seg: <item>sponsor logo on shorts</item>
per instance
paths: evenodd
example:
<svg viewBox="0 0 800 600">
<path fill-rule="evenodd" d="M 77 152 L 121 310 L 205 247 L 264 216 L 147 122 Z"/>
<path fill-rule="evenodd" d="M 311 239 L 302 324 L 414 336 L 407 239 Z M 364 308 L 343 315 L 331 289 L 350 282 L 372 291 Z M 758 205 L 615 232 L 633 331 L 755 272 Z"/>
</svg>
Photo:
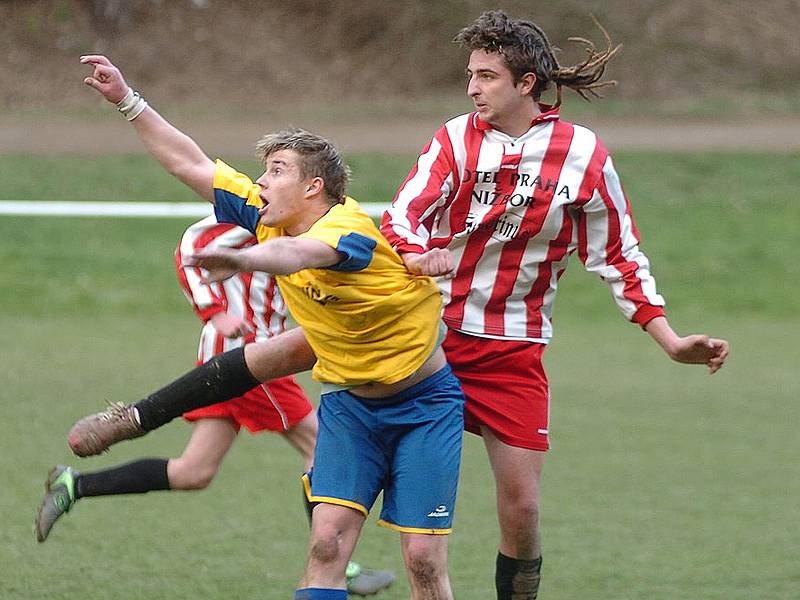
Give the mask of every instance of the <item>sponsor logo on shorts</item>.
<svg viewBox="0 0 800 600">
<path fill-rule="evenodd" d="M 436 517 L 441 518 L 450 516 L 450 512 L 447 509 L 446 505 L 439 505 L 432 511 L 426 516 L 431 517 Z"/>
</svg>

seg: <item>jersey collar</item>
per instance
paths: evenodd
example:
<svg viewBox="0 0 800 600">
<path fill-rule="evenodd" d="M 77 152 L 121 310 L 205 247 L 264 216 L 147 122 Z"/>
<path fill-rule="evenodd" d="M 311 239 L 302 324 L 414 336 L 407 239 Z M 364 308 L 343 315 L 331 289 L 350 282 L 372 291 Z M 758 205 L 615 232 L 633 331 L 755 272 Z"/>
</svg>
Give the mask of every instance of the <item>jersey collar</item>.
<svg viewBox="0 0 800 600">
<path fill-rule="evenodd" d="M 546 122 L 558 120 L 560 117 L 560 107 L 541 103 L 537 104 L 541 112 L 531 120 L 530 127 L 532 127 Z M 476 111 L 473 115 L 473 124 L 478 130 L 483 131 L 492 130 L 493 126 L 480 118 Z"/>
</svg>

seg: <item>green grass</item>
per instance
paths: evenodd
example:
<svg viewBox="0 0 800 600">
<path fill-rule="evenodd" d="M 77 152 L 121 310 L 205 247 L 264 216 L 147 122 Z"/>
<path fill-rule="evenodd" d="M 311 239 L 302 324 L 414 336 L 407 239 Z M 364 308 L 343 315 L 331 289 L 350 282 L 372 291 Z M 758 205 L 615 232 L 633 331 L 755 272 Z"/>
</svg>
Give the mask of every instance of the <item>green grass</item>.
<svg viewBox="0 0 800 600">
<path fill-rule="evenodd" d="M 702 369 L 672 364 L 639 329 L 622 321 L 603 286 L 574 265 L 565 276 L 556 311 L 556 336 L 545 357 L 552 387 L 552 444 L 544 472 L 543 520 L 545 560 L 542 600 L 700 598 L 714 600 L 793 599 L 800 587 L 796 564 L 800 478 L 797 467 L 798 387 L 798 274 L 793 255 L 800 218 L 794 197 L 799 175 L 787 156 L 623 154 L 616 158 L 647 250 L 669 304 L 672 325 L 681 332 L 706 330 L 731 339 L 732 355 L 724 370 L 710 379 Z M 179 421 L 141 440 L 118 445 L 110 454 L 78 462 L 69 453 L 64 439 L 71 422 L 111 400 L 133 401 L 188 369 L 194 360 L 199 325 L 179 291 L 171 268 L 172 250 L 188 220 L 0 217 L 0 329 L 2 336 L 0 437 L 4 451 L 0 597 L 7 599 L 97 597 L 116 599 L 288 598 L 303 568 L 307 527 L 299 499 L 299 457 L 277 436 L 243 434 L 211 489 L 201 492 L 82 500 L 55 528 L 47 544 L 36 544 L 31 524 L 49 466 L 61 461 L 89 471 L 143 456 L 170 456 L 181 451 L 190 427 Z M 490 600 L 497 532 L 491 474 L 479 439 L 467 436 L 450 566 L 457 599 Z M 356 557 L 372 566 L 396 569 L 401 581 L 381 599 L 408 598 L 396 533 L 366 525 Z M 408 157 L 352 158 L 358 187 L 353 194 L 389 195 L 409 167 Z M 48 163 L 60 181 L 49 183 L 62 199 L 99 193 L 82 161 Z M 47 172 L 19 156 L 10 168 L 3 157 L 0 189 L 7 199 L 22 175 Z M 109 189 L 125 200 L 133 177 L 126 161 L 105 157 L 96 166 L 115 168 Z M 157 187 L 169 181 L 143 162 L 132 167 L 135 176 Z"/>
<path fill-rule="evenodd" d="M 790 598 L 798 577 L 787 568 L 793 539 L 800 531 L 791 506 L 800 488 L 791 441 L 799 413 L 795 403 L 797 387 L 790 373 L 800 356 L 792 340 L 781 333 L 789 326 L 798 332 L 798 322 L 767 323 L 754 319 L 740 320 L 734 325 L 724 317 L 705 324 L 730 336 L 734 351 L 727 369 L 711 379 L 701 370 L 668 363 L 641 333 L 601 324 L 590 325 L 577 319 L 565 324 L 546 358 L 553 385 L 554 446 L 545 475 L 545 534 L 553 572 L 553 598 Z"/>
<path fill-rule="evenodd" d="M 545 599 L 586 598 L 790 598 L 798 582 L 791 569 L 798 532 L 795 436 L 798 415 L 794 369 L 800 357 L 793 340 L 784 334 L 790 323 L 715 320 L 715 328 L 729 328 L 735 351 L 726 370 L 710 379 L 700 370 L 669 364 L 639 331 L 616 324 L 575 319 L 565 322 L 546 358 L 553 386 L 553 445 L 544 476 Z M 0 327 L 17 345 L 4 355 L 2 432 L 7 466 L 1 508 L 5 516 L 0 557 L 13 576 L 0 583 L 2 598 L 68 598 L 91 589 L 104 598 L 177 598 L 214 598 L 225 592 L 231 597 L 285 598 L 301 571 L 304 554 L 305 525 L 296 482 L 300 460 L 277 436 L 242 436 L 212 488 L 206 492 L 85 500 L 60 522 L 46 544 L 37 546 L 29 525 L 50 463 L 65 462 L 90 470 L 143 456 L 179 453 L 189 428 L 180 422 L 144 439 L 118 446 L 109 455 L 76 463 L 63 442 L 69 423 L 100 406 L 105 398 L 132 400 L 184 370 L 191 363 L 197 326 L 191 316 L 99 317 L 61 315 L 38 318 L 0 317 Z M 458 598 L 488 599 L 496 531 L 490 473 L 478 440 L 467 437 L 456 531 L 452 539 L 451 570 Z M 396 535 L 368 524 L 359 549 L 360 560 L 401 571 Z M 404 581 L 387 598 L 407 598 Z"/>
</svg>

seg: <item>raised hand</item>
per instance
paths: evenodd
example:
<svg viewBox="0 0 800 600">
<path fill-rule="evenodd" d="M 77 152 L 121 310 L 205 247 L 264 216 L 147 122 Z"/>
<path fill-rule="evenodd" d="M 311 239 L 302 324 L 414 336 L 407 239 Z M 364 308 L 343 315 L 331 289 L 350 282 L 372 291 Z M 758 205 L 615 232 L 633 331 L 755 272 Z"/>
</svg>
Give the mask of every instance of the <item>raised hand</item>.
<svg viewBox="0 0 800 600">
<path fill-rule="evenodd" d="M 112 64 L 107 57 L 100 55 L 85 55 L 80 57 L 80 62 L 83 64 L 93 65 L 94 69 L 92 76 L 84 78 L 84 83 L 98 91 L 105 99 L 112 103 L 117 104 L 124 98 L 128 92 L 129 88 L 122 75 L 119 69 Z"/>
</svg>

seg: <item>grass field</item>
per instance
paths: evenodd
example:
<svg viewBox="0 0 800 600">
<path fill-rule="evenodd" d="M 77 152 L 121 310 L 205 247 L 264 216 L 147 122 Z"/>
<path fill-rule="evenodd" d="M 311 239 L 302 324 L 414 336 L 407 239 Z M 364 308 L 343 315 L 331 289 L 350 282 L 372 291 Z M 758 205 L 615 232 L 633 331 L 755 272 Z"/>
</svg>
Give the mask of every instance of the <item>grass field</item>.
<svg viewBox="0 0 800 600">
<path fill-rule="evenodd" d="M 795 197 L 800 181 L 796 155 L 686 155 L 626 153 L 616 157 L 648 253 L 669 306 L 672 324 L 680 331 L 707 330 L 731 340 L 733 353 L 725 369 L 710 379 L 702 369 L 671 364 L 638 328 L 623 323 L 603 286 L 573 266 L 564 279 L 556 314 L 556 338 L 545 356 L 553 391 L 552 443 L 544 475 L 544 600 L 697 598 L 713 600 L 793 599 L 800 597 L 798 555 L 800 478 L 797 456 L 800 277 L 795 258 L 800 211 Z M 180 294 L 172 272 L 171 252 L 188 220 L 0 217 L 0 325 L 3 359 L 0 363 L 0 435 L 4 457 L 0 539 L 0 598 L 210 599 L 215 597 L 287 599 L 303 567 L 307 527 L 299 499 L 299 459 L 278 436 L 242 436 L 213 486 L 205 492 L 82 500 L 58 525 L 45 545 L 35 543 L 31 523 L 49 466 L 62 461 L 89 471 L 137 457 L 169 455 L 181 451 L 190 428 L 179 422 L 98 458 L 77 462 L 67 450 L 64 434 L 74 420 L 103 406 L 104 399 L 133 401 L 187 369 L 193 361 L 199 325 Z M 192 200 L 190 196 L 141 157 L 53 158 L 5 156 L 0 159 L 1 199 Z M 480 440 L 467 436 L 450 571 L 457 599 L 491 600 L 496 537 L 491 476 Z M 355 157 L 353 195 L 366 200 L 387 201 L 409 167 L 411 157 Z M 407 598 L 396 534 L 368 524 L 356 555 L 364 564 L 395 569 L 402 577 L 382 599 Z"/>
</svg>

